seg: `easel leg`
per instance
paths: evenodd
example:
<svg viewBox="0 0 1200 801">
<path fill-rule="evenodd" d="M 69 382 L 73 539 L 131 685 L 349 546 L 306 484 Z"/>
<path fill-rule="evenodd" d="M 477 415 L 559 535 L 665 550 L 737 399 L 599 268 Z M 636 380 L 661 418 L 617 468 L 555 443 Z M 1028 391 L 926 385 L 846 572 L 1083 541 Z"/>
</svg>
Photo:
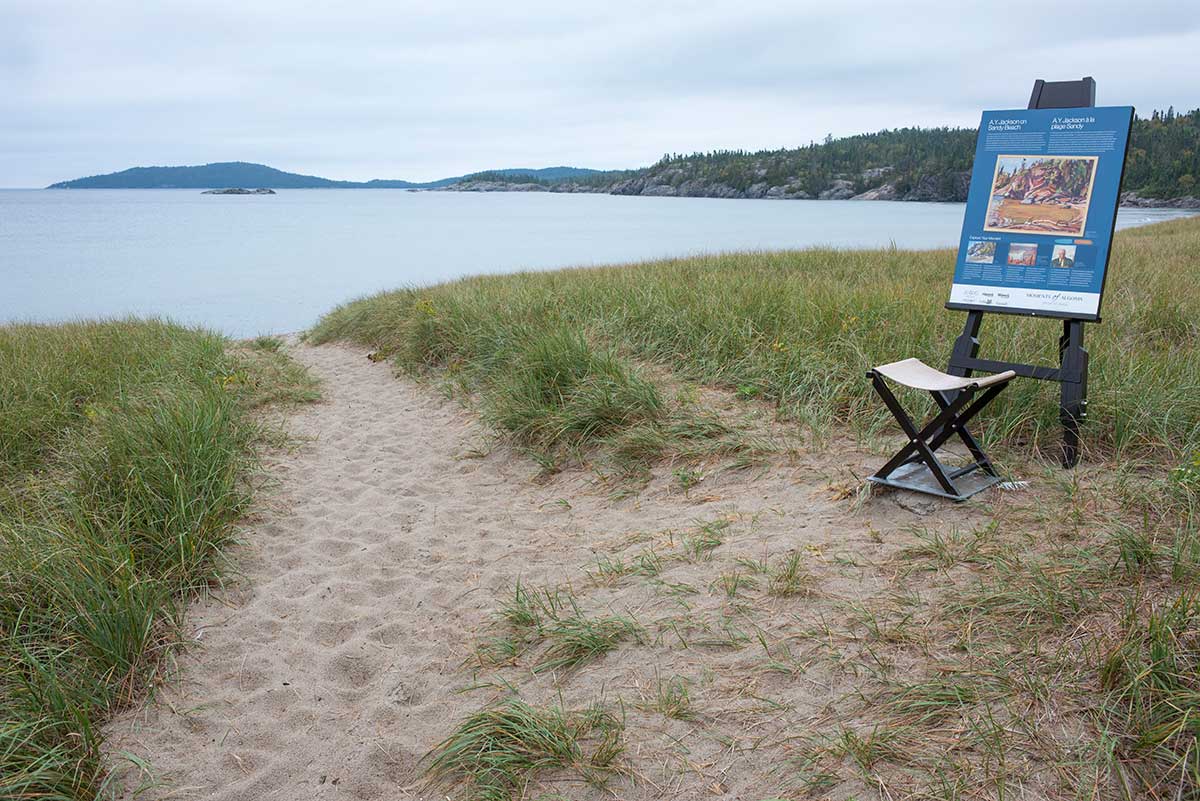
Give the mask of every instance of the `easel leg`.
<svg viewBox="0 0 1200 801">
<path fill-rule="evenodd" d="M 1061 384 L 1060 419 L 1063 429 L 1061 448 L 1061 462 L 1066 469 L 1078 465 L 1080 457 L 1080 425 L 1087 415 L 1088 354 L 1083 345 L 1083 320 L 1063 320 L 1063 327 L 1059 342 L 1059 356 L 1060 366 L 1057 371 L 1034 366 L 991 361 L 988 366 L 1010 367 L 1022 375 L 1045 380 L 1058 380 Z M 972 310 L 968 314 L 963 331 L 955 341 L 951 363 L 947 370 L 950 375 L 965 377 L 972 375 L 972 368 L 960 365 L 968 364 L 977 357 L 980 348 L 979 335 L 984 312 Z M 959 393 L 951 391 L 941 393 L 942 403 L 952 402 Z M 951 436 L 953 432 L 945 431 L 938 434 L 936 441 L 941 442 Z"/>
<path fill-rule="evenodd" d="M 1060 362 L 1062 373 L 1060 408 L 1060 418 L 1063 428 L 1063 437 L 1061 449 L 1062 464 L 1066 468 L 1072 468 L 1078 464 L 1080 453 L 1079 425 L 1086 416 L 1086 399 L 1088 355 L 1083 346 L 1083 322 L 1075 320 L 1066 320 L 1063 324 L 1063 332 L 1059 344 Z"/>
<path fill-rule="evenodd" d="M 963 358 L 969 359 L 977 357 L 981 345 L 978 338 L 983 318 L 983 313 L 973 310 L 968 312 L 963 331 L 955 341 L 951 362 L 951 366 L 947 369 L 947 373 L 961 377 L 968 377 L 972 370 L 953 366 L 953 360 Z M 947 400 L 953 400 L 952 394 Z"/>
<path fill-rule="evenodd" d="M 954 364 L 957 359 L 971 359 L 978 356 L 980 346 L 979 335 L 983 319 L 983 312 L 972 310 L 967 313 L 962 333 L 956 339 L 953 347 L 951 360 L 946 372 L 951 375 L 962 377 L 970 377 L 974 371 L 969 368 L 958 367 Z M 954 391 L 940 393 L 944 403 L 939 403 L 942 407 L 955 400 L 959 393 Z"/>
</svg>

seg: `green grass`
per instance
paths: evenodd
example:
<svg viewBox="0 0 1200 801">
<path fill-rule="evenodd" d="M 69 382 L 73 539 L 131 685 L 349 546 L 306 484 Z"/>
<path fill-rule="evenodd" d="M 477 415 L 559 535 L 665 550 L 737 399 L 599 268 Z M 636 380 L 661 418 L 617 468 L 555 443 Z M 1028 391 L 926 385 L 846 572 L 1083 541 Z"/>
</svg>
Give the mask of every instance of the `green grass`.
<svg viewBox="0 0 1200 801">
<path fill-rule="evenodd" d="M 512 598 L 507 600 L 501 608 L 500 617 L 512 628 L 519 631 L 540 630 L 547 605 L 537 590 L 532 590 L 518 579 L 514 586 Z"/>
<path fill-rule="evenodd" d="M 557 706 L 533 706 L 514 698 L 471 715 L 427 755 L 427 774 L 433 782 L 466 784 L 470 798 L 488 801 L 523 798 L 527 784 L 540 774 L 555 772 L 572 773 L 590 783 L 600 784 L 614 769 L 622 750 L 622 721 L 597 705 L 580 711 L 569 711 Z"/>
<path fill-rule="evenodd" d="M 544 628 L 544 634 L 550 643 L 540 662 L 534 668 L 534 673 L 571 670 L 616 648 L 621 642 L 638 636 L 640 628 L 633 620 L 625 616 L 606 615 L 591 617 L 576 609 L 569 614 L 557 617 Z"/>
<path fill-rule="evenodd" d="M 527 648 L 544 641 L 547 645 L 532 669 L 534 673 L 570 671 L 616 648 L 621 642 L 639 637 L 642 629 L 631 617 L 619 615 L 588 616 L 581 608 L 571 588 L 533 588 L 519 580 L 514 585 L 511 596 L 503 601 L 493 620 L 495 632 L 477 644 L 476 655 L 484 666 L 514 662 Z M 602 583 L 610 583 L 635 568 L 625 565 L 613 576 L 614 563 L 607 561 L 590 576 Z"/>
<path fill-rule="evenodd" d="M 689 683 L 685 678 L 678 676 L 668 678 L 656 677 L 653 689 L 653 696 L 647 698 L 641 706 L 645 709 L 656 711 L 668 718 L 679 720 L 690 720 L 695 719 L 696 715 L 692 702 Z"/>
<path fill-rule="evenodd" d="M 719 518 L 709 521 L 696 521 L 696 528 L 681 537 L 681 545 L 684 551 L 691 559 L 698 560 L 711 559 L 712 552 L 723 544 L 727 531 L 732 524 L 732 520 L 725 518 Z"/>
<path fill-rule="evenodd" d="M 119 321 L 52 326 L 20 325 L 0 328 L 0 705 L 0 798 L 60 799 L 94 797 L 105 781 L 100 725 L 108 715 L 139 697 L 173 640 L 186 600 L 214 580 L 218 553 L 249 501 L 256 449 L 264 434 L 249 412 L 264 403 L 314 398 L 315 386 L 302 370 L 274 349 L 239 351 L 221 336 L 154 321 Z"/>
<path fill-rule="evenodd" d="M 261 351 L 274 353 L 280 351 L 283 347 L 285 343 L 281 338 L 275 336 L 265 335 L 261 335 L 251 340 L 249 344 L 251 348 Z"/>
<path fill-rule="evenodd" d="M 943 308 L 955 258 L 950 251 L 815 250 L 726 254 L 612 267 L 470 278 L 430 288 L 390 292 L 349 303 L 327 314 L 311 333 L 311 341 L 349 340 L 389 354 L 407 370 L 442 368 L 470 389 L 482 392 L 490 419 L 523 440 L 572 445 L 659 421 L 663 403 L 635 366 L 639 361 L 662 364 L 683 378 L 723 387 L 743 397 L 772 401 L 783 416 L 827 432 L 847 422 L 860 433 L 893 428 L 862 374 L 868 366 L 912 355 L 943 365 L 964 318 Z M 1200 244 L 1200 220 L 1181 220 L 1122 232 L 1115 240 L 1102 323 L 1088 327 L 1091 397 L 1084 440 L 1095 456 L 1157 454 L 1179 461 L 1200 451 L 1200 359 L 1195 352 L 1200 315 L 1200 287 L 1189 279 Z M 984 420 L 989 433 L 1030 450 L 1054 451 L 1059 433 L 1054 385 L 1020 380 L 1003 395 Z M 1053 364 L 1059 331 L 1054 322 L 991 314 L 982 335 L 986 356 Z M 644 430 L 629 446 L 654 450 L 654 437 Z"/>
<path fill-rule="evenodd" d="M 497 427 L 511 432 L 518 442 L 543 448 L 561 443 L 570 446 L 604 436 L 659 417 L 664 405 L 655 386 L 641 378 L 611 351 L 593 347 L 577 331 L 551 330 L 533 335 L 496 355 L 501 361 L 501 368 L 490 375 L 484 405 L 488 417 Z"/>
<path fill-rule="evenodd" d="M 812 591 L 813 578 L 803 563 L 803 555 L 799 552 L 793 551 L 783 558 L 777 566 L 770 571 L 768 589 L 769 594 L 781 597 L 790 597 L 806 595 Z"/>
<path fill-rule="evenodd" d="M 1121 755 L 1138 761 L 1140 779 L 1153 793 L 1184 791 L 1190 799 L 1200 795 L 1200 619 L 1200 601 L 1189 591 L 1146 612 L 1131 606 L 1124 620 L 1122 638 L 1103 659 L 1100 672 L 1101 685 L 1110 692 L 1110 710 L 1118 725 Z"/>
</svg>

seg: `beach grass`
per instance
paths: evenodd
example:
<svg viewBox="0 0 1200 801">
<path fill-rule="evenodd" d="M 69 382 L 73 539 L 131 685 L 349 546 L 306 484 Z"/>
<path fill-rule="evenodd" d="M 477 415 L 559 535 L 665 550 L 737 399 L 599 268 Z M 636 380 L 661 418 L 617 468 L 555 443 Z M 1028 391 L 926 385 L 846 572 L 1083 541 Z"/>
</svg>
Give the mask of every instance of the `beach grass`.
<svg viewBox="0 0 1200 801">
<path fill-rule="evenodd" d="M 498 428 L 537 446 L 578 446 L 624 432 L 639 432 L 626 446 L 655 448 L 650 431 L 662 431 L 662 402 L 640 368 L 647 363 L 663 365 L 678 376 L 774 403 L 781 417 L 823 434 L 844 427 L 862 435 L 892 428 L 885 409 L 872 394 L 863 372 L 873 365 L 911 356 L 943 366 L 962 327 L 963 313 L 944 310 L 955 258 L 951 251 L 809 249 L 798 251 L 732 253 L 618 266 L 473 277 L 437 286 L 388 292 L 345 304 L 324 316 L 310 334 L 312 343 L 343 340 L 373 348 L 410 372 L 439 368 L 442 376 L 482 396 L 484 412 Z M 1200 324 L 1200 288 L 1191 280 L 1200 246 L 1200 220 L 1188 219 L 1127 230 L 1116 236 L 1100 323 L 1087 327 L 1091 393 L 1085 440 L 1092 457 L 1181 459 L 1200 447 L 1200 359 L 1195 351 Z M 988 435 L 1033 453 L 1056 454 L 1058 438 L 1057 385 L 1029 380 L 1013 383 L 981 423 Z M 989 314 L 981 336 L 986 357 L 1056 365 L 1058 321 Z"/>
<path fill-rule="evenodd" d="M 590 783 L 599 784 L 616 769 L 615 763 L 623 749 L 621 739 L 623 727 L 619 718 L 597 704 L 581 710 L 566 710 L 559 706 L 534 706 L 518 699 L 507 699 L 466 718 L 447 739 L 433 748 L 427 757 L 427 772 L 433 782 L 466 784 L 470 798 L 482 801 L 501 801 L 524 796 L 526 785 L 540 774 L 551 772 L 569 772 Z"/>
<path fill-rule="evenodd" d="M 314 381 L 276 348 L 240 348 L 219 335 L 149 319 L 55 325 L 11 325 L 0 328 L 0 703 L 0 797 L 18 799 L 79 799 L 101 794 L 108 775 L 101 753 L 104 719 L 142 696 L 173 644 L 186 603 L 219 576 L 219 553 L 251 498 L 256 456 L 266 432 L 252 411 L 267 404 L 315 399 Z"/>
</svg>

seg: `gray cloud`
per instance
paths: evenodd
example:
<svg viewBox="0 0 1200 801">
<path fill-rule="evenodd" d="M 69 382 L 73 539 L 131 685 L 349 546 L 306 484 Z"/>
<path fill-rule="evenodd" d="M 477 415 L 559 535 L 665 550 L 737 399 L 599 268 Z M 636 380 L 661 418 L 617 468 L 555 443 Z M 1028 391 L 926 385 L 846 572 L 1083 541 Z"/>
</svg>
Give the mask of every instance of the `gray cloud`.
<svg viewBox="0 0 1200 801">
<path fill-rule="evenodd" d="M 795 146 L 822 137 L 910 125 L 974 125 L 981 109 L 1022 106 L 1032 78 L 1097 77 L 1101 103 L 1132 103 L 1147 112 L 1155 107 L 1200 105 L 1192 55 L 1200 50 L 1200 17 L 1178 2 L 1111 3 L 1085 2 L 932 3 L 616 2 L 595 5 L 530 2 L 516 4 L 359 2 L 350 7 L 308 7 L 280 0 L 242 1 L 0 0 L 0 186 L 30 186 L 142 164 L 177 164 L 242 159 L 329 177 L 429 179 L 488 167 L 569 164 L 607 168 L 644 165 L 667 151 Z"/>
</svg>

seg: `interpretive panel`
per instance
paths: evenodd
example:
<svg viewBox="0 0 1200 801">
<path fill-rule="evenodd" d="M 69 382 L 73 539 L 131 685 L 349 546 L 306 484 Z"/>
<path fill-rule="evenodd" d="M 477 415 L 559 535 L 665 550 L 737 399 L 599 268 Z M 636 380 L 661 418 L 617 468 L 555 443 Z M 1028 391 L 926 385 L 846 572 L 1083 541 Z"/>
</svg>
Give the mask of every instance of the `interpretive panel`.
<svg viewBox="0 0 1200 801">
<path fill-rule="evenodd" d="M 1092 320 L 1098 319 L 1133 111 L 1132 107 L 1094 107 L 1071 109 L 985 111 L 982 118 L 949 307 Z"/>
</svg>

